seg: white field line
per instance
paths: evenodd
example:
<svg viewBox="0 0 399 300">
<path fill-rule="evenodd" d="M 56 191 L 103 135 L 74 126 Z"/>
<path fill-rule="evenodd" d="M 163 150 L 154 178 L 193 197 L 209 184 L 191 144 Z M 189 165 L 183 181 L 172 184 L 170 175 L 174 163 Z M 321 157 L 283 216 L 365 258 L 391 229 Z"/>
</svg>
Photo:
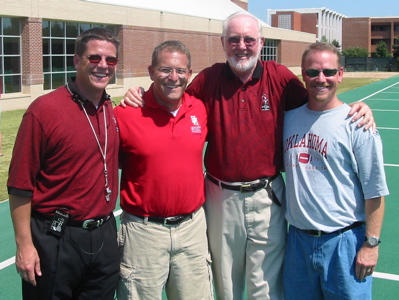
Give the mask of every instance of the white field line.
<svg viewBox="0 0 399 300">
<path fill-rule="evenodd" d="M 398 82 L 396 83 L 395 83 L 383 89 L 381 89 L 381 90 L 369 95 L 368 96 L 361 99 L 356 102 L 360 102 L 365 100 L 373 96 L 386 90 L 398 84 L 399 84 L 399 82 Z"/>
</svg>

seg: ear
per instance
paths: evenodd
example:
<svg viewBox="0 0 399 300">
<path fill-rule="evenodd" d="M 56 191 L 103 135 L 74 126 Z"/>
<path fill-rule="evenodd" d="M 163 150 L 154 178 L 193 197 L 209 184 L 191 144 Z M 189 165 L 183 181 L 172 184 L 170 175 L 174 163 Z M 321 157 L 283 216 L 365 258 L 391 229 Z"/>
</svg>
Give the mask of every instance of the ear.
<svg viewBox="0 0 399 300">
<path fill-rule="evenodd" d="M 190 81 L 192 74 L 192 70 L 191 68 L 188 72 L 187 81 L 188 83 Z"/>
<path fill-rule="evenodd" d="M 148 72 L 151 80 L 154 81 L 154 74 L 155 72 L 153 67 L 151 66 L 153 65 L 149 65 L 148 68 Z"/>
<path fill-rule="evenodd" d="M 75 54 L 74 57 L 73 61 L 74 63 L 75 69 L 77 69 L 81 60 L 81 57 L 79 55 Z"/>
<path fill-rule="evenodd" d="M 260 41 L 261 49 L 263 47 L 265 42 L 265 38 L 263 36 L 261 38 L 260 36 Z"/>
<path fill-rule="evenodd" d="M 340 67 L 338 73 L 338 82 L 341 83 L 343 79 L 344 69 L 344 67 Z"/>
<path fill-rule="evenodd" d="M 301 70 L 302 78 L 304 79 L 306 75 L 305 71 L 302 67 Z"/>
<path fill-rule="evenodd" d="M 221 43 L 224 50 L 225 48 L 225 43 L 224 45 L 225 39 L 222 35 L 221 39 Z"/>
</svg>

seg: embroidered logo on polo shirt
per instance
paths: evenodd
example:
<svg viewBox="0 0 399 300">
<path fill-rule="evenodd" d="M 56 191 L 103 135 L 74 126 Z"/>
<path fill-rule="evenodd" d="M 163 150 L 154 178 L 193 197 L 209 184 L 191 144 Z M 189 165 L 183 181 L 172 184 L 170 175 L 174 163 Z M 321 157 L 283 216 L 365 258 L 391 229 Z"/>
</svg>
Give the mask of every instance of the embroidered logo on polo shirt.
<svg viewBox="0 0 399 300">
<path fill-rule="evenodd" d="M 261 111 L 268 111 L 270 110 L 269 101 L 267 98 L 266 94 L 264 92 L 262 95 L 262 100 Z"/>
<path fill-rule="evenodd" d="M 119 132 L 119 129 L 117 121 L 115 117 L 112 117 L 114 124 L 115 124 L 116 132 Z"/>
<path fill-rule="evenodd" d="M 202 132 L 201 126 L 199 125 L 198 118 L 195 116 L 190 116 L 191 118 L 192 124 L 195 125 L 191 127 L 191 130 L 193 134 L 201 134 Z"/>
</svg>

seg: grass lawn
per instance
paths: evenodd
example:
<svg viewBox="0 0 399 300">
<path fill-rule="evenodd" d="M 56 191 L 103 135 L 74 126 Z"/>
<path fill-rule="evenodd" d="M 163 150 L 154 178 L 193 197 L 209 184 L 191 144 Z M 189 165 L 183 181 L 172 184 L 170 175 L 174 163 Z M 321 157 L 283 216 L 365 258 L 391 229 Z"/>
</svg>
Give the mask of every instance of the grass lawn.
<svg viewBox="0 0 399 300">
<path fill-rule="evenodd" d="M 2 149 L 4 156 L 0 158 L 0 201 L 5 201 L 8 197 L 6 185 L 10 160 L 15 139 L 23 114 L 25 110 L 16 110 L 10 111 L 2 112 L 1 116 L 1 120 L 0 129 L 2 133 L 3 137 L 2 142 Z M 381 78 L 344 78 L 343 82 L 339 86 L 338 90 L 338 94 L 381 80 Z M 118 104 L 122 97 L 112 98 Z"/>
</svg>

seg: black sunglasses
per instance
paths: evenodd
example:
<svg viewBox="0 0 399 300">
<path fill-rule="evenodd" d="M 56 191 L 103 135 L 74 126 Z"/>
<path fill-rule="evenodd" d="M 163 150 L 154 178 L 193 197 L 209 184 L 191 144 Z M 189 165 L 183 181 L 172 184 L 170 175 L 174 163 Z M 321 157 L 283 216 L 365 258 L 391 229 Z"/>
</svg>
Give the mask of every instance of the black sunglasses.
<svg viewBox="0 0 399 300">
<path fill-rule="evenodd" d="M 241 39 L 243 39 L 246 46 L 248 46 L 253 47 L 259 38 L 249 37 L 244 37 Z M 240 43 L 241 37 L 235 36 L 233 37 L 231 37 L 227 38 L 228 44 L 232 46 L 236 46 Z"/>
<path fill-rule="evenodd" d="M 96 64 L 100 63 L 100 62 L 102 59 L 101 55 L 98 55 L 94 54 L 96 55 L 91 55 L 87 56 L 88 59 L 90 63 Z M 118 58 L 116 57 L 109 56 L 105 58 L 107 65 L 111 66 L 115 66 L 118 62 Z"/>
<path fill-rule="evenodd" d="M 325 69 L 321 70 L 313 69 L 308 69 L 310 70 L 305 70 L 305 73 L 310 77 L 317 77 L 321 71 L 326 77 L 334 76 L 338 71 L 338 69 Z"/>
</svg>

